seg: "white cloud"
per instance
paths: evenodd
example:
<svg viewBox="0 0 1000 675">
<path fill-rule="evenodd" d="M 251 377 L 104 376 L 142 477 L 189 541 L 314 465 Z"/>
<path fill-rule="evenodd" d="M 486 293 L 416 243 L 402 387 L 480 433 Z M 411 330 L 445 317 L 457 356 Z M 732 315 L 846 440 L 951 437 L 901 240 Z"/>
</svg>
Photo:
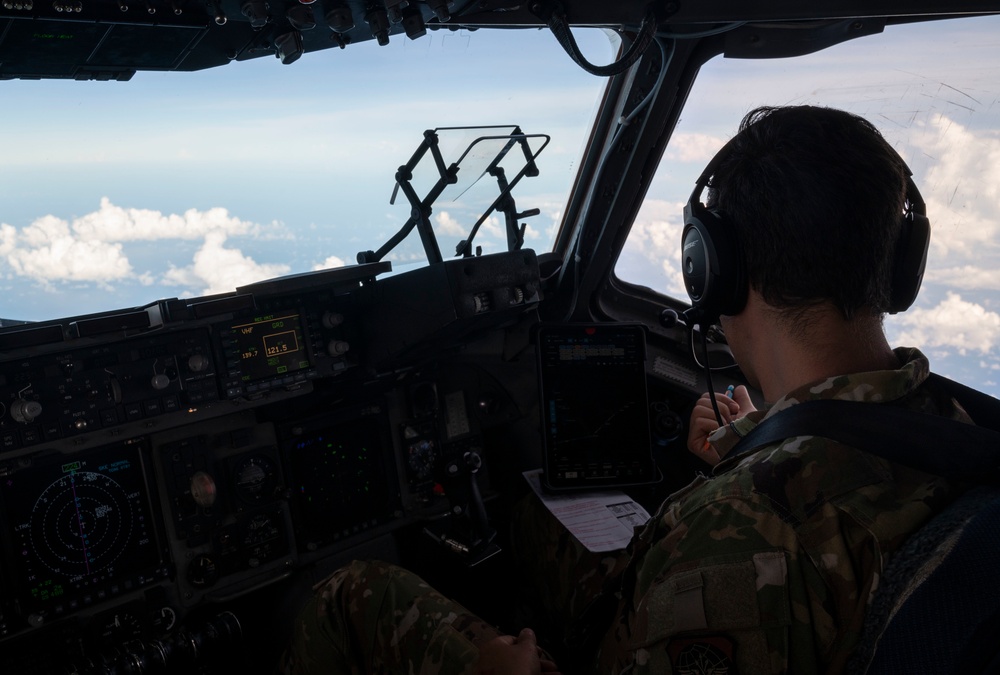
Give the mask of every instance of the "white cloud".
<svg viewBox="0 0 1000 675">
<path fill-rule="evenodd" d="M 438 227 L 437 233 L 464 237 L 469 230 L 462 225 L 447 211 L 439 211 L 435 218 L 435 221 Z"/>
<path fill-rule="evenodd" d="M 1000 289 L 1000 269 L 976 267 L 969 265 L 964 266 L 934 269 L 928 269 L 924 278 L 926 282 L 938 283 L 953 288 L 972 290 L 992 289 L 996 290 Z"/>
<path fill-rule="evenodd" d="M 17 229 L 14 227 L 6 223 L 2 223 L 0 226 L 0 255 L 6 256 L 12 252 L 16 246 L 17 234 Z"/>
<path fill-rule="evenodd" d="M 920 154 L 933 158 L 920 187 L 927 204 L 927 211 L 933 228 L 932 245 L 936 257 L 953 264 L 955 256 L 977 259 L 982 257 L 984 247 L 994 248 L 1000 232 L 1000 133 L 995 130 L 972 130 L 940 114 L 918 126 L 910 141 Z"/>
<path fill-rule="evenodd" d="M 0 253 L 14 274 L 32 279 L 48 289 L 58 282 L 95 283 L 105 289 L 110 282 L 131 280 L 143 286 L 154 286 L 158 272 L 134 270 L 124 249 L 127 242 L 203 239 L 204 243 L 194 256 L 191 265 L 182 267 L 171 265 L 164 275 L 165 283 L 185 286 L 205 293 L 228 292 L 243 284 L 286 273 L 290 269 L 286 265 L 260 264 L 236 249 L 223 246 L 228 236 L 249 236 L 260 238 L 270 236 L 261 226 L 229 216 L 227 209 L 215 208 L 204 211 L 191 209 L 180 215 L 142 209 L 128 209 L 116 206 L 103 197 L 98 210 L 69 221 L 50 215 L 42 216 L 20 230 L 8 224 L 0 224 Z"/>
<path fill-rule="evenodd" d="M 261 264 L 246 256 L 238 248 L 225 248 L 226 234 L 222 232 L 212 232 L 205 236 L 204 245 L 195 253 L 192 265 L 181 268 L 172 266 L 164 276 L 164 283 L 194 287 L 203 286 L 199 293 L 204 294 L 213 294 L 231 292 L 238 287 L 266 279 L 287 274 L 290 270 L 289 266 L 280 264 Z"/>
<path fill-rule="evenodd" d="M 73 281 L 96 282 L 102 285 L 128 277 L 133 272 L 121 244 L 94 240 L 84 240 L 74 236 L 66 222 L 52 216 L 46 216 L 35 221 L 18 235 L 12 227 L 5 225 L 2 229 L 2 244 L 0 248 L 6 255 L 8 264 L 17 275 L 32 278 L 47 286 L 54 281 Z"/>
<path fill-rule="evenodd" d="M 322 270 L 336 268 L 345 266 L 346 264 L 342 259 L 336 256 L 329 256 L 321 263 L 317 264 L 312 267 L 312 271 L 320 271 Z"/>
<path fill-rule="evenodd" d="M 480 227 L 480 234 L 492 237 L 506 241 L 506 236 L 505 227 L 497 217 L 492 215 L 487 217 Z"/>
<path fill-rule="evenodd" d="M 240 235 L 254 233 L 260 226 L 230 216 L 227 209 L 217 207 L 202 211 L 190 208 L 183 215 L 173 214 L 164 215 L 160 211 L 119 207 L 111 203 L 107 197 L 102 197 L 98 210 L 73 220 L 70 227 L 82 240 L 121 241 L 176 239 L 200 239 L 210 232 L 224 232 L 230 235 Z"/>
<path fill-rule="evenodd" d="M 916 308 L 890 319 L 887 324 L 895 324 L 901 328 L 897 338 L 898 343 L 921 348 L 944 347 L 952 348 L 964 356 L 970 351 L 977 351 L 982 354 L 989 353 L 1000 340 L 1000 314 L 989 311 L 979 305 L 962 300 L 959 294 L 948 292 L 946 299 L 933 308 L 927 309 Z"/>
<path fill-rule="evenodd" d="M 649 269 L 642 265 L 636 268 L 616 268 L 616 273 L 625 280 L 646 285 L 675 297 L 686 297 L 680 265 L 680 241 L 683 228 L 682 213 L 683 205 L 660 199 L 647 198 L 643 204 L 629 235 L 624 252 L 653 263 L 662 275 L 659 279 L 646 278 L 642 274 Z"/>
<path fill-rule="evenodd" d="M 687 162 L 698 162 L 706 164 L 725 143 L 725 139 L 702 133 L 679 133 L 671 139 L 666 154 L 666 159 Z"/>
</svg>

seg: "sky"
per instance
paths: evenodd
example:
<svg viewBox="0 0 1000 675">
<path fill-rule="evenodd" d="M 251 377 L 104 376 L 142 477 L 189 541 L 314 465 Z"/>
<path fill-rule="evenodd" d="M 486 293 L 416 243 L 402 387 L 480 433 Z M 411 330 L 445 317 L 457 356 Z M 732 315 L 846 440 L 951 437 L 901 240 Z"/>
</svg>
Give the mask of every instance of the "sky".
<svg viewBox="0 0 1000 675">
<path fill-rule="evenodd" d="M 287 66 L 269 57 L 194 73 L 137 73 L 130 82 L 0 81 L 5 120 L 0 135 L 0 317 L 39 320 L 139 305 L 161 298 L 214 294 L 265 278 L 354 263 L 357 251 L 378 248 L 403 225 L 410 212 L 404 199 L 389 205 L 396 170 L 416 149 L 426 128 L 519 124 L 526 133 L 548 135 L 537 178 L 526 178 L 515 194 L 519 209 L 540 208 L 541 214 L 528 219 L 527 246 L 548 251 L 605 81 L 575 67 L 547 31 L 434 32 L 416 42 L 396 36 L 386 48 L 370 42 L 312 53 Z M 701 168 L 732 133 L 744 112 L 759 104 L 815 102 L 850 109 L 873 120 L 909 163 L 927 203 L 934 233 L 924 287 L 913 309 L 886 322 L 891 342 L 923 348 L 939 372 L 1000 396 L 1000 84 L 992 69 L 1000 60 L 1000 22 L 993 18 L 949 22 L 949 29 L 903 26 L 801 59 L 756 61 L 717 60 L 704 67 L 615 272 L 623 278 L 683 299 L 678 264 L 681 208 Z M 466 193 L 438 201 L 432 215 L 442 251 L 448 257 L 492 196 L 493 184 L 482 180 Z M 608 63 L 613 52 L 607 36 L 598 31 L 576 31 L 583 49 L 594 63 Z M 425 255 L 415 234 L 388 255 L 397 271 L 419 263 Z M 501 221 L 493 216 L 476 239 L 487 252 L 504 247 Z"/>
</svg>

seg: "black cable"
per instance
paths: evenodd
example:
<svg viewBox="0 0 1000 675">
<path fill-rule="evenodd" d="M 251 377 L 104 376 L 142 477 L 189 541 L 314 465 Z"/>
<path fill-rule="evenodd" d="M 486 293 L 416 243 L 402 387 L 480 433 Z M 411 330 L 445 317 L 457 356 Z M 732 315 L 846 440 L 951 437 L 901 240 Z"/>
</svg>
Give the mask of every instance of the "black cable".
<svg viewBox="0 0 1000 675">
<path fill-rule="evenodd" d="M 703 362 L 708 390 L 710 400 L 718 423 L 721 428 L 724 424 L 717 401 L 711 375 L 711 368 L 709 362 L 709 357 L 707 337 L 707 329 L 699 322 L 698 326 L 701 334 L 701 341 L 704 357 Z M 692 324 L 690 329 L 694 331 L 694 325 Z"/>
<path fill-rule="evenodd" d="M 619 60 L 604 66 L 598 66 L 588 62 L 579 49 L 565 16 L 560 10 L 554 10 L 542 16 L 556 39 L 573 60 L 578 65 L 587 72 L 596 76 L 609 77 L 621 74 L 633 65 L 645 52 L 654 38 L 656 26 L 656 19 L 654 11 L 650 8 L 644 18 L 634 41 Z"/>
</svg>

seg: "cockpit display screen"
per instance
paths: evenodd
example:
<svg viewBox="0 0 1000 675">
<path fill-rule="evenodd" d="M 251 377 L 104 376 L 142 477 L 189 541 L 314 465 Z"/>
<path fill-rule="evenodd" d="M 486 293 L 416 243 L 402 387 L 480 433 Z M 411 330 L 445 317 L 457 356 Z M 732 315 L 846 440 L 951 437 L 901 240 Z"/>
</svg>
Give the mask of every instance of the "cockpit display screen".
<svg viewBox="0 0 1000 675">
<path fill-rule="evenodd" d="M 158 541 L 142 466 L 140 442 L 107 446 L 85 455 L 36 459 L 32 465 L 0 479 L 8 560 L 13 574 L 12 590 L 24 610 L 57 615 L 145 585 L 166 575 L 164 555 Z"/>
<path fill-rule="evenodd" d="M 298 422 L 281 432 L 289 474 L 293 510 L 299 544 L 306 551 L 343 539 L 392 520 L 400 510 L 400 499 L 396 476 L 392 463 L 392 442 L 387 436 L 388 421 L 378 406 L 366 406 L 333 416 L 328 415 L 308 422 Z"/>
<path fill-rule="evenodd" d="M 645 483 L 654 480 L 655 470 L 651 450 L 645 368 L 645 337 L 643 327 L 632 324 L 568 324 L 540 326 L 538 334 L 538 368 L 544 419 L 543 429 L 545 482 L 550 489 L 569 489 Z"/>
<path fill-rule="evenodd" d="M 287 374 L 306 369 L 311 366 L 304 339 L 300 315 L 288 312 L 255 317 L 251 320 L 233 326 L 229 332 L 230 338 L 236 344 L 231 353 L 238 356 L 240 373 L 244 384 Z"/>
</svg>

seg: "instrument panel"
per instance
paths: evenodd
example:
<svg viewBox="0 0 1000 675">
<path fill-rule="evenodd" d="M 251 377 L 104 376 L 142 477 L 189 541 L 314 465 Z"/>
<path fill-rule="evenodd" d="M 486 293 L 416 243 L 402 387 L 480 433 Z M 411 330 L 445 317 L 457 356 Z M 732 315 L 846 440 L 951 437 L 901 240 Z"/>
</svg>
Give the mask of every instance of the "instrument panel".
<svg viewBox="0 0 1000 675">
<path fill-rule="evenodd" d="M 453 270 L 428 269 L 377 281 L 390 265 L 379 263 L 263 282 L 220 297 L 163 300 L 142 308 L 0 329 L 0 659 L 18 672 L 141 672 L 200 666 L 215 645 L 230 642 L 242 629 L 226 604 L 281 580 L 357 542 L 389 532 L 444 504 L 441 463 L 482 445 L 471 392 L 419 374 L 422 342 L 433 341 L 435 351 L 468 338 L 471 323 L 486 328 L 512 321 L 539 302 L 538 271 L 533 252 L 521 252 L 443 263 Z M 435 297 L 434 315 L 419 319 L 426 297 Z"/>
</svg>

